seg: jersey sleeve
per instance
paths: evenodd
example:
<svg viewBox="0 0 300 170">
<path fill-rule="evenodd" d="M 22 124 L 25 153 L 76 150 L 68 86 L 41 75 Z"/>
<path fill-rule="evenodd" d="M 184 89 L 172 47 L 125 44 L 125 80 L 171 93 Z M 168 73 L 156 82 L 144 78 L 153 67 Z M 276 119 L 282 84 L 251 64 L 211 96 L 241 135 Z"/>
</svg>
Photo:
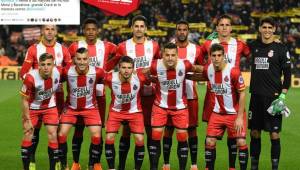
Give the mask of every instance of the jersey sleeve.
<svg viewBox="0 0 300 170">
<path fill-rule="evenodd" d="M 157 60 L 153 60 L 150 67 L 150 74 L 154 76 L 157 76 Z"/>
<path fill-rule="evenodd" d="M 250 48 L 249 47 L 245 42 L 241 41 L 240 40 L 242 48 L 242 52 L 243 56 L 247 57 L 248 60 L 250 57 Z"/>
<path fill-rule="evenodd" d="M 97 84 L 103 84 L 103 79 L 104 81 L 105 74 L 104 70 L 98 67 L 97 66 L 96 70 Z"/>
<path fill-rule="evenodd" d="M 115 65 L 114 63 L 113 65 L 110 63 L 108 62 L 115 57 L 117 51 L 117 47 L 114 43 L 108 42 L 107 43 L 106 41 L 105 46 L 107 53 L 105 57 L 105 61 L 106 65 L 105 63 L 104 68 L 105 71 L 109 71 L 113 69 Z"/>
<path fill-rule="evenodd" d="M 68 50 L 65 46 L 62 46 L 63 54 L 63 63 L 62 67 L 70 66 L 72 63 L 71 55 L 70 54 Z"/>
<path fill-rule="evenodd" d="M 107 85 L 111 90 L 112 73 L 112 72 L 108 73 L 105 73 L 104 80 L 104 84 Z"/>
<path fill-rule="evenodd" d="M 236 90 L 241 91 L 239 90 L 243 90 L 245 89 L 245 85 L 244 80 L 239 69 L 235 68 L 234 67 L 231 71 L 232 84 Z"/>
<path fill-rule="evenodd" d="M 192 64 L 187 60 L 182 61 L 184 62 L 186 72 L 191 72 L 192 70 Z"/>
<path fill-rule="evenodd" d="M 108 64 L 111 68 L 111 69 L 115 67 L 118 63 L 120 59 L 123 55 L 126 55 L 125 47 L 125 43 L 123 42 L 124 43 L 120 43 L 116 48 L 116 53 L 114 57 L 109 60 Z"/>
<path fill-rule="evenodd" d="M 21 79 L 24 79 L 25 78 L 25 74 L 28 73 L 31 68 L 32 68 L 34 60 L 36 60 L 36 49 L 35 45 L 31 45 L 33 46 L 30 46 L 26 53 L 25 59 L 22 65 L 20 72 Z"/>
<path fill-rule="evenodd" d="M 73 42 L 69 47 L 68 50 L 70 54 L 71 58 L 74 58 L 77 50 L 78 48 L 78 43 L 77 42 Z"/>
<path fill-rule="evenodd" d="M 160 50 L 159 44 L 155 41 L 154 42 L 154 48 L 153 46 L 154 50 L 154 57 L 152 58 L 157 59 L 161 59 Z"/>
<path fill-rule="evenodd" d="M 34 81 L 33 77 L 29 74 L 27 74 L 23 82 L 20 92 L 21 95 L 28 97 L 34 92 Z"/>
<path fill-rule="evenodd" d="M 291 67 L 290 54 L 286 46 L 282 45 L 281 48 L 280 52 L 281 51 L 282 52 L 280 56 L 280 65 L 282 66 L 282 70 L 284 68 L 289 68 Z"/>
<path fill-rule="evenodd" d="M 197 46 L 196 51 L 196 58 L 195 63 L 199 65 L 205 65 L 205 61 L 204 56 L 202 51 L 201 46 Z"/>
<path fill-rule="evenodd" d="M 203 69 L 202 77 L 203 75 L 203 77 L 206 81 L 209 80 L 208 77 L 208 66 L 210 65 L 205 65 Z"/>
</svg>

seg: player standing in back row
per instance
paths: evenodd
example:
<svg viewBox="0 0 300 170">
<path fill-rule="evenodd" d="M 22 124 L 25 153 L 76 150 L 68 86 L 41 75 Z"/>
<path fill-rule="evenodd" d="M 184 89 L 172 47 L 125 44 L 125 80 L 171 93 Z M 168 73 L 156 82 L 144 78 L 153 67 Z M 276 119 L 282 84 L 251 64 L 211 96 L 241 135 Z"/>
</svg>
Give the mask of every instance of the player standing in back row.
<svg viewBox="0 0 300 170">
<path fill-rule="evenodd" d="M 198 139 L 197 135 L 198 117 L 198 97 L 197 93 L 196 82 L 191 80 L 186 80 L 185 88 L 185 92 L 187 95 L 187 103 L 189 115 L 189 121 L 188 134 L 189 138 L 188 141 L 191 158 L 191 170 L 197 170 L 197 161 Z M 181 20 L 176 25 L 176 30 L 175 34 L 176 36 L 175 43 L 178 49 L 178 58 L 188 60 L 192 64 L 199 64 L 203 65 L 204 63 L 201 53 L 200 46 L 194 44 L 188 40 L 189 26 L 188 22 Z M 170 118 L 164 132 L 163 143 L 163 151 L 164 161 L 163 170 L 169 170 L 170 166 L 169 161 L 172 143 L 172 138 L 174 130 L 174 124 L 173 126 Z"/>
<path fill-rule="evenodd" d="M 240 68 L 240 60 L 242 56 L 249 57 L 250 53 L 249 47 L 243 42 L 237 39 L 232 37 L 231 33 L 232 29 L 232 18 L 228 15 L 221 15 L 217 20 L 216 30 L 218 34 L 218 37 L 211 40 L 206 40 L 202 46 L 201 45 L 202 54 L 209 56 L 211 45 L 216 43 L 220 44 L 224 47 L 225 53 L 225 58 L 227 62 L 230 66 Z M 227 141 L 229 160 L 229 169 L 234 170 L 235 166 L 237 150 L 236 139 L 227 137 Z M 205 97 L 202 118 L 202 120 L 208 122 L 208 121 L 213 110 L 211 103 L 215 101 L 214 100 L 211 94 L 207 88 Z M 211 63 L 210 59 L 208 56 L 208 63 Z"/>
<path fill-rule="evenodd" d="M 110 58 L 115 55 L 116 49 L 116 45 L 110 42 L 103 41 L 98 38 L 99 32 L 99 25 L 95 18 L 87 18 L 84 22 L 82 27 L 83 33 L 85 37 L 85 40 L 82 40 L 72 43 L 69 49 L 72 58 L 74 58 L 76 53 L 76 49 L 84 47 L 88 50 L 89 61 L 89 65 L 101 68 L 107 71 L 111 70 L 113 67 L 109 66 L 107 63 Z M 83 119 L 79 119 L 75 126 L 75 130 L 72 142 L 73 161 L 72 170 L 77 170 L 80 168 L 79 159 L 81 149 L 81 145 L 83 141 L 83 136 L 84 124 L 82 120 Z M 96 93 L 97 105 L 101 119 L 102 125 L 105 125 L 105 116 L 106 106 L 105 89 L 103 84 L 97 84 L 96 88 L 97 92 Z M 102 147 L 103 142 L 101 142 L 100 151 L 100 156 L 102 153 L 103 145 Z M 89 166 L 92 166 L 91 159 L 89 162 Z"/>
<path fill-rule="evenodd" d="M 133 59 L 135 64 L 134 67 L 135 70 L 140 70 L 144 68 L 150 67 L 151 64 L 154 59 L 160 58 L 159 46 L 157 42 L 147 38 L 146 36 L 147 26 L 148 25 L 147 20 L 144 16 L 138 15 L 133 18 L 131 22 L 131 26 L 133 37 L 119 44 L 118 47 L 116 56 L 113 60 L 114 65 L 116 65 L 121 57 L 122 56 L 128 56 Z M 151 138 L 151 113 L 154 100 L 155 96 L 154 93 L 154 85 L 153 83 L 149 85 L 146 85 L 142 88 L 141 101 L 144 118 L 144 123 L 147 135 L 147 139 L 150 140 Z M 123 134 L 120 140 L 119 149 L 119 169 L 124 170 L 127 156 L 130 146 L 130 131 L 127 124 L 123 129 Z M 149 141 L 147 141 L 147 146 L 148 145 Z"/>
<path fill-rule="evenodd" d="M 250 91 L 251 95 L 249 113 L 249 118 L 248 116 L 249 123 L 248 127 L 251 131 L 250 155 L 251 157 L 251 170 L 258 170 L 259 159 L 261 148 L 261 129 L 269 132 L 271 143 L 271 152 L 272 170 L 277 170 L 279 165 L 280 151 L 281 149 L 279 132 L 280 134 L 282 123 L 282 114 L 271 116 L 267 111 L 268 108 L 275 99 L 284 100 L 290 86 L 291 80 L 291 69 L 290 56 L 286 46 L 281 43 L 274 42 L 274 34 L 276 30 L 276 25 L 274 19 L 270 17 L 261 19 L 259 29 L 261 40 L 259 39 L 250 44 L 251 52 L 252 56 L 251 61 L 251 74 Z M 280 80 L 283 75 L 283 82 Z"/>
</svg>

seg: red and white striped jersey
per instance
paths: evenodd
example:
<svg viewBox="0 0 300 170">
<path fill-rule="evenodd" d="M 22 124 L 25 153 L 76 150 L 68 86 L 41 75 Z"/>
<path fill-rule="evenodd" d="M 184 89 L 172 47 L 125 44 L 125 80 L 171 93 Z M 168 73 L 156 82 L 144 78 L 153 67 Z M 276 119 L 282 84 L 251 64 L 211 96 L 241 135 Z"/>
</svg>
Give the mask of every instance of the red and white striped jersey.
<svg viewBox="0 0 300 170">
<path fill-rule="evenodd" d="M 243 42 L 234 38 L 229 38 L 231 39 L 227 42 L 220 42 L 218 38 L 211 40 L 206 40 L 202 46 L 201 45 L 201 49 L 203 57 L 205 56 L 203 55 L 209 55 L 211 45 L 217 43 L 221 44 L 224 48 L 225 52 L 225 56 L 227 60 L 228 64 L 232 65 L 230 66 L 240 67 L 240 60 L 242 55 L 248 57 L 249 57 L 250 53 L 250 50 L 248 46 Z M 210 58 L 208 62 L 209 64 L 210 62 Z"/>
<path fill-rule="evenodd" d="M 238 91 L 241 90 L 245 89 L 245 86 L 244 81 L 239 69 L 228 64 L 226 66 L 222 71 L 215 71 L 213 65 L 214 64 L 209 64 L 204 70 L 203 75 L 207 78 L 208 82 L 208 89 L 211 93 L 212 97 L 214 100 L 212 101 L 213 111 L 217 113 L 224 114 L 237 114 L 239 106 L 239 95 Z"/>
<path fill-rule="evenodd" d="M 20 92 L 24 95 L 29 97 L 29 109 L 36 110 L 46 109 L 49 108 L 56 107 L 55 94 L 55 93 L 58 89 L 60 80 L 60 73 L 56 67 L 54 67 L 52 73 L 51 77 L 45 80 L 40 76 L 39 71 L 38 69 L 33 69 L 29 71 L 26 75 Z"/>
<path fill-rule="evenodd" d="M 204 62 L 203 55 L 201 55 L 201 51 L 200 46 L 194 44 L 189 42 L 187 46 L 185 47 L 178 47 L 178 58 L 188 60 L 191 64 L 195 64 L 204 65 Z M 196 82 L 191 80 L 186 80 L 186 87 L 187 99 L 197 99 L 198 97 L 196 87 Z"/>
<path fill-rule="evenodd" d="M 130 82 L 121 82 L 120 78 L 119 77 L 119 72 L 113 72 L 106 75 L 105 82 L 109 87 L 111 90 L 111 99 L 110 109 L 117 112 L 126 111 L 130 112 L 128 113 L 133 113 L 142 112 L 141 101 L 141 88 L 145 83 L 146 79 L 144 75 L 141 72 L 133 73 Z"/>
<path fill-rule="evenodd" d="M 76 66 L 72 64 L 72 66 L 68 68 L 63 71 L 63 79 L 68 82 L 67 83 L 67 89 L 68 93 L 67 98 L 67 103 L 68 107 L 69 107 L 76 110 L 89 109 L 97 108 L 96 99 L 96 84 L 99 84 L 104 78 L 104 73 L 103 69 L 94 67 L 89 65 L 89 69 L 87 73 L 83 75 L 78 74 L 76 70 Z"/>
<path fill-rule="evenodd" d="M 137 70 L 144 68 L 150 67 L 151 64 L 154 59 L 156 59 L 160 58 L 160 53 L 159 46 L 157 42 L 152 40 L 145 40 L 144 43 L 135 43 L 133 39 L 131 38 L 119 44 L 118 47 L 116 55 L 115 63 L 117 63 L 122 56 L 126 55 L 134 59 L 135 66 L 133 67 Z M 146 85 L 143 87 L 142 96 L 149 96 L 154 94 L 154 88 L 153 84 L 149 85 Z"/>
<path fill-rule="evenodd" d="M 29 47 L 29 48 L 26 54 L 24 62 L 20 71 L 21 78 L 24 78 L 24 75 L 29 72 L 29 71 L 32 67 L 34 69 L 38 68 L 39 58 L 41 54 L 46 53 L 52 54 L 54 58 L 54 64 L 59 67 L 64 67 L 70 65 L 71 65 L 72 61 L 69 53 L 67 48 L 59 43 L 57 42 L 52 46 L 47 46 L 42 43 L 42 41 L 40 42 Z"/>
<path fill-rule="evenodd" d="M 104 41 L 102 41 L 99 39 L 98 38 L 95 44 L 88 44 L 85 40 L 81 40 L 77 42 L 72 43 L 69 48 L 69 52 L 70 52 L 72 58 L 74 57 L 78 48 L 82 48 L 83 47 L 87 49 L 90 62 L 88 63 L 92 66 L 94 66 L 99 67 L 107 71 L 109 71 L 111 68 L 107 64 L 107 63 L 109 56 L 114 56 L 116 52 L 116 45 L 110 42 Z"/>
<path fill-rule="evenodd" d="M 151 75 L 152 75 L 158 79 L 156 85 L 156 93 L 155 91 L 156 97 L 154 103 L 155 104 L 163 108 L 172 109 L 182 109 L 186 108 L 187 100 L 186 92 L 185 90 L 186 86 L 185 81 L 185 77 L 187 72 L 191 71 L 192 67 L 192 65 L 189 61 L 185 60 L 178 59 L 177 66 L 176 64 L 176 69 L 169 69 L 169 70 L 164 66 L 162 58 L 157 60 L 154 60 L 150 68 Z"/>
</svg>

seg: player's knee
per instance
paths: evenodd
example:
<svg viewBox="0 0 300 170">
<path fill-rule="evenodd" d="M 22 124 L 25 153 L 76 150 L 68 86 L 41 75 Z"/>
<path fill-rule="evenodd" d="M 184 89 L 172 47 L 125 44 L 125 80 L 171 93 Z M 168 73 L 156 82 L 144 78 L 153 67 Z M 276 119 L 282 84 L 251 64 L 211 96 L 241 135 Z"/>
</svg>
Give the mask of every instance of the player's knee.
<svg viewBox="0 0 300 170">
<path fill-rule="evenodd" d="M 113 140 L 114 142 L 115 138 L 115 134 L 113 133 L 107 133 L 106 136 L 106 140 Z"/>
<path fill-rule="evenodd" d="M 238 140 L 237 138 L 237 146 L 239 147 L 247 145 L 246 141 L 247 140 L 243 138 L 239 138 Z"/>
<path fill-rule="evenodd" d="M 214 148 L 216 145 L 216 140 L 218 139 L 214 138 L 208 138 L 207 136 L 206 141 L 206 147 L 209 147 Z"/>
<path fill-rule="evenodd" d="M 186 133 L 188 132 L 177 132 L 176 135 L 178 142 L 183 142 L 187 141 L 188 134 Z"/>
<path fill-rule="evenodd" d="M 279 133 L 275 132 L 271 132 L 270 135 L 270 139 L 275 140 L 280 138 L 280 137 Z"/>
<path fill-rule="evenodd" d="M 260 138 L 261 136 L 261 132 L 257 130 L 251 130 L 250 134 L 252 138 Z"/>
<path fill-rule="evenodd" d="M 188 134 L 189 138 L 196 137 L 197 135 L 197 131 L 196 127 L 192 127 L 188 129 Z"/>
<path fill-rule="evenodd" d="M 50 141 L 57 140 L 57 131 L 56 130 L 54 131 L 48 131 L 48 138 Z"/>
<path fill-rule="evenodd" d="M 108 136 L 108 134 L 106 137 L 105 144 L 110 144 L 108 145 L 114 144 L 115 138 L 116 137 L 112 135 Z"/>
<path fill-rule="evenodd" d="M 159 130 L 152 130 L 152 139 L 155 140 L 161 140 L 162 134 L 163 132 Z"/>
<path fill-rule="evenodd" d="M 143 136 L 139 137 L 136 137 L 135 140 L 135 145 L 138 146 L 144 146 L 144 140 Z"/>
<path fill-rule="evenodd" d="M 100 143 L 101 141 L 101 137 L 99 136 L 92 136 L 91 139 L 91 143 L 95 145 L 101 144 Z"/>
<path fill-rule="evenodd" d="M 68 142 L 67 141 L 67 136 L 63 135 L 58 135 L 58 141 L 60 144 Z"/>
</svg>

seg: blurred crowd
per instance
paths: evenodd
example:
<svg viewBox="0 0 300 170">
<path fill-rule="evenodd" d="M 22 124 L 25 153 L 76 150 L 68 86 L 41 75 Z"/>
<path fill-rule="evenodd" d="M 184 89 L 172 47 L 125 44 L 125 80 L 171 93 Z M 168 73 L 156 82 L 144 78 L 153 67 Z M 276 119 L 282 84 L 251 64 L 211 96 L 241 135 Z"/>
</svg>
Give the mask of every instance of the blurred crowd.
<svg viewBox="0 0 300 170">
<path fill-rule="evenodd" d="M 216 18 L 222 14 L 226 13 L 232 16 L 234 25 L 241 25 L 248 26 L 249 30 L 233 31 L 233 34 L 250 34 L 257 33 L 259 18 L 255 17 L 251 17 L 251 12 L 279 12 L 286 11 L 292 8 L 300 8 L 300 1 L 296 0 L 267 0 L 263 1 L 257 0 L 170 0 L 166 1 L 156 0 L 142 0 L 139 9 L 126 17 L 114 16 L 106 16 L 98 9 L 81 2 L 81 23 L 88 17 L 94 17 L 102 24 L 106 23 L 111 19 L 130 19 L 133 15 L 140 14 L 144 15 L 148 20 L 150 29 L 158 29 L 156 25 L 158 21 L 169 22 L 175 23 L 182 19 L 192 23 L 204 22 L 208 28 L 214 29 Z M 14 26 L 0 25 L 0 66 L 1 64 L 1 58 L 5 57 L 21 65 L 24 59 L 27 47 L 39 39 L 26 39 L 27 32 L 23 30 L 29 26 Z M 278 17 L 276 20 L 278 25 L 276 33 L 282 42 L 287 45 L 291 54 L 293 73 L 300 75 L 300 54 L 296 54 L 296 47 L 300 48 L 300 23 L 294 23 L 287 17 Z M 100 37 L 104 40 L 107 40 L 117 44 L 131 36 L 130 34 L 122 34 L 119 29 L 114 29 L 108 30 L 102 28 Z M 200 39 L 203 39 L 210 34 L 210 31 L 201 31 L 192 29 L 189 36 L 190 40 L 201 45 Z M 59 32 L 66 34 L 81 34 L 81 30 L 80 26 L 72 25 L 66 26 L 59 26 Z M 167 32 L 167 36 L 159 37 L 150 37 L 162 44 L 173 39 L 175 29 L 159 28 Z M 250 68 L 245 61 L 242 61 L 242 69 L 246 70 Z M 68 46 L 71 42 L 61 42 Z"/>
</svg>

